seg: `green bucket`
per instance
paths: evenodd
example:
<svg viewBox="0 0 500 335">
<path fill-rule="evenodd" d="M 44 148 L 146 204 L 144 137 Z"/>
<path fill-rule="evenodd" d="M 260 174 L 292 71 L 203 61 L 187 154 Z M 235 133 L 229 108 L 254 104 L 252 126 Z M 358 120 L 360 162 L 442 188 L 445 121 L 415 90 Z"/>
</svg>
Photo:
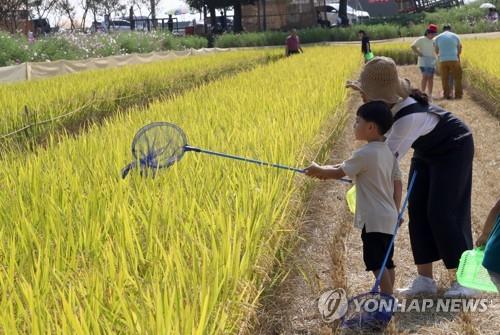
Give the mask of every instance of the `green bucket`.
<svg viewBox="0 0 500 335">
<path fill-rule="evenodd" d="M 371 52 L 372 51 L 368 52 L 364 54 L 364 58 L 366 62 L 374 58 L 375 57 L 373 53 Z"/>
<path fill-rule="evenodd" d="M 347 190 L 346 197 L 348 207 L 351 213 L 355 214 L 356 202 L 356 188 L 354 184 L 348 191 Z"/>
<path fill-rule="evenodd" d="M 466 251 L 462 254 L 457 272 L 457 280 L 460 285 L 470 288 L 490 292 L 500 293 L 499 292 L 498 288 L 492 280 L 487 269 L 482 266 L 484 255 L 484 248 L 478 248 Z"/>
</svg>

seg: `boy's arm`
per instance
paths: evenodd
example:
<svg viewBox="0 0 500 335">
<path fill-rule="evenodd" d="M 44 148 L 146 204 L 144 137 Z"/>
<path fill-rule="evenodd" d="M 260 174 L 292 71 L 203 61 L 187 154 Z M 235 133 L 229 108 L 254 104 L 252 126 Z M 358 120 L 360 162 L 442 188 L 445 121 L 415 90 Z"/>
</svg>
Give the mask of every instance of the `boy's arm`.
<svg viewBox="0 0 500 335">
<path fill-rule="evenodd" d="M 339 179 L 347 175 L 349 178 L 355 179 L 357 174 L 358 174 L 364 170 L 366 165 L 364 161 L 363 154 L 360 150 L 356 150 L 352 156 L 341 164 L 332 166 L 320 166 L 314 162 L 309 166 L 305 170 L 305 174 L 309 176 L 314 177 L 325 180 L 326 179 Z"/>
<path fill-rule="evenodd" d="M 483 227 L 483 230 L 481 234 L 478 238 L 475 244 L 479 247 L 485 245 L 489 236 L 490 233 L 493 227 L 497 216 L 500 215 L 500 198 L 492 209 L 491 209 Z"/>
<path fill-rule="evenodd" d="M 305 174 L 308 176 L 315 177 L 322 180 L 331 179 L 340 179 L 346 175 L 343 170 L 339 167 L 333 166 L 321 166 L 314 162 L 310 166 L 305 169 Z"/>
</svg>

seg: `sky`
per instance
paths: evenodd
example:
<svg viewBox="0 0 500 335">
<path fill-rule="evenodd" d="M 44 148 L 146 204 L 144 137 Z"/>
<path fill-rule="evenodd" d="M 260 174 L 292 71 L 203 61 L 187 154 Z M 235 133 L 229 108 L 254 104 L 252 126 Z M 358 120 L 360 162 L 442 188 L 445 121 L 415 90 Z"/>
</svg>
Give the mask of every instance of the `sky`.
<svg viewBox="0 0 500 335">
<path fill-rule="evenodd" d="M 167 17 L 169 12 L 181 8 L 187 10 L 189 7 L 184 1 L 180 0 L 161 0 L 156 10 L 156 17 Z M 77 15 L 77 20 L 80 21 L 83 14 L 83 10 L 80 5 L 80 0 L 69 0 L 75 6 Z M 51 26 L 55 24 L 57 20 L 56 16 L 52 14 L 48 16 Z M 142 15 L 147 16 L 149 13 L 148 9 L 144 7 L 142 10 Z M 139 16 L 140 13 L 138 8 L 134 7 L 135 15 Z M 102 20 L 102 17 L 98 17 L 98 20 Z M 130 4 L 126 7 L 130 8 Z M 89 21 L 89 17 L 87 17 L 87 21 Z M 126 12 L 128 13 L 128 8 Z M 122 2 L 126 2 L 126 0 Z"/>
<path fill-rule="evenodd" d="M 184 1 L 180 0 L 160 0 L 159 4 L 156 11 L 157 13 L 157 17 L 167 17 L 168 13 L 180 8 L 187 10 L 188 6 Z M 80 21 L 83 13 L 83 11 L 79 6 L 79 0 L 70 0 L 75 5 L 77 12 L 77 21 Z M 49 19 L 51 26 L 55 24 L 57 20 L 54 15 L 49 15 Z M 148 12 L 147 8 L 142 8 L 142 15 L 146 16 L 150 12 Z M 135 15 L 139 16 L 141 14 L 137 8 L 134 8 L 135 12 Z M 465 0 L 466 4 L 477 0 Z M 98 17 L 98 21 L 103 19 Z M 87 21 L 93 21 L 88 19 L 87 19 Z"/>
</svg>

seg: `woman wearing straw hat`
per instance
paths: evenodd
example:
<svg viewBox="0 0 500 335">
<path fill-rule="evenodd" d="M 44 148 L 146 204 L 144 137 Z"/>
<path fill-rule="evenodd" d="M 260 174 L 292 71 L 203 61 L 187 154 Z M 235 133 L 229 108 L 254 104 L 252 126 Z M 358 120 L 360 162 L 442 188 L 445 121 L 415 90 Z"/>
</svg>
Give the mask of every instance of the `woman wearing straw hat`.
<svg viewBox="0 0 500 335">
<path fill-rule="evenodd" d="M 429 104 L 427 95 L 416 89 L 411 89 L 409 81 L 399 77 L 395 62 L 389 57 L 376 57 L 365 65 L 358 80 L 348 82 L 347 86 L 359 91 L 364 102 L 379 100 L 386 102 L 390 107 L 394 117 L 394 123 L 391 129 L 386 135 L 387 144 L 398 159 L 402 158 L 412 146 L 414 153 L 411 161 L 410 174 L 418 172 L 414 188 L 409 200 L 409 228 L 412 250 L 418 274 L 409 287 L 400 291 L 408 295 L 437 293 L 437 285 L 433 278 L 433 262 L 442 260 L 452 276 L 453 282 L 450 288 L 446 291 L 445 296 L 471 296 L 477 292 L 456 283 L 455 274 L 461 255 L 464 251 L 472 248 L 471 217 L 471 199 L 472 165 L 474 150 L 473 137 L 467 125 L 449 112 L 437 106 Z"/>
</svg>

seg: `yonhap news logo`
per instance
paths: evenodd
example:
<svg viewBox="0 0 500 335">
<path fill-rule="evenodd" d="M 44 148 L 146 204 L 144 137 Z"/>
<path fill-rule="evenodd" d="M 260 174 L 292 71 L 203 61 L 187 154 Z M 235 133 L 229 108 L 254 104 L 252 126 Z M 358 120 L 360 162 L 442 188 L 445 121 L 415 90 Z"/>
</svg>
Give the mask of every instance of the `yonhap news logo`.
<svg viewBox="0 0 500 335">
<path fill-rule="evenodd" d="M 331 323 L 338 319 L 342 318 L 346 314 L 348 306 L 348 302 L 347 297 L 345 290 L 341 288 L 335 289 L 331 288 L 324 291 L 320 296 L 318 300 L 318 308 L 322 318 L 325 323 Z"/>
<path fill-rule="evenodd" d="M 340 288 L 331 288 L 322 292 L 318 300 L 318 309 L 324 322 L 331 323 L 346 316 L 347 311 L 359 313 L 387 312 L 400 313 L 417 313 L 436 312 L 453 313 L 466 312 L 479 313 L 487 311 L 490 305 L 496 302 L 491 299 L 483 298 L 414 298 L 390 299 L 385 299 L 375 295 L 371 298 L 367 298 L 363 295 L 355 297 L 349 300 L 344 289 Z"/>
<path fill-rule="evenodd" d="M 423 313 L 428 312 L 443 312 L 447 313 L 470 312 L 474 313 L 477 312 L 481 313 L 486 311 L 492 302 L 492 299 L 480 298 L 438 298 L 434 299 L 426 298 L 420 298 L 406 299 L 406 298 L 398 302 L 394 307 L 394 312 L 404 313 L 411 312 Z"/>
</svg>

